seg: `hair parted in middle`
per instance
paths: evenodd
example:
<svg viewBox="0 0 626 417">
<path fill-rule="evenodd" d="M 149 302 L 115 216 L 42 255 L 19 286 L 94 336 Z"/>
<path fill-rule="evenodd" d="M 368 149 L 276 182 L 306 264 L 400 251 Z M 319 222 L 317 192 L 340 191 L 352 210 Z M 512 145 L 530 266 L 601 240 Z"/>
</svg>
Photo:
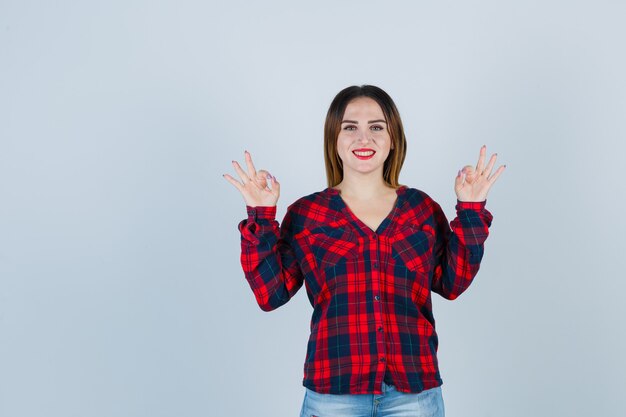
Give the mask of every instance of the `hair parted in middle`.
<svg viewBox="0 0 626 417">
<path fill-rule="evenodd" d="M 401 186 L 398 182 L 400 173 L 406 154 L 406 140 L 401 119 L 395 104 L 389 95 L 379 87 L 367 84 L 359 86 L 350 86 L 340 91 L 333 100 L 327 112 L 324 128 L 324 157 L 328 187 L 333 187 L 343 181 L 343 165 L 337 151 L 337 141 L 341 128 L 341 124 L 347 105 L 353 100 L 360 97 L 368 97 L 376 101 L 381 108 L 385 118 L 391 141 L 391 151 L 384 164 L 383 171 L 383 179 L 385 183 L 393 188 L 397 188 Z"/>
</svg>

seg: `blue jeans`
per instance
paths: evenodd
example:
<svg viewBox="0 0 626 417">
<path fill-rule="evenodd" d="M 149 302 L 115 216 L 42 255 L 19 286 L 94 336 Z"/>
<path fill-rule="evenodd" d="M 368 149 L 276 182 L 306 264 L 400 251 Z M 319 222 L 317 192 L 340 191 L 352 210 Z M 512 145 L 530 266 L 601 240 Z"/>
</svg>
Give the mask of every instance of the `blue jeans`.
<svg viewBox="0 0 626 417">
<path fill-rule="evenodd" d="M 383 394 L 347 394 L 341 395 L 317 393 L 307 388 L 303 402 L 300 417 L 439 417 L 445 417 L 444 403 L 440 386 L 417 393 L 406 393 L 397 391 L 393 385 L 389 385 L 383 382 Z"/>
</svg>

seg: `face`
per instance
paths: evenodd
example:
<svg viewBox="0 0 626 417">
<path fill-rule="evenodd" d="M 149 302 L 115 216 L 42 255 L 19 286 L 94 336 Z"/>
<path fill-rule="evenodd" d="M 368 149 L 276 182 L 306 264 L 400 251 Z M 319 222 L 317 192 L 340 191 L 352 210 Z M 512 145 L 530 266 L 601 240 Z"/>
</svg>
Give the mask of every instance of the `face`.
<svg viewBox="0 0 626 417">
<path fill-rule="evenodd" d="M 359 173 L 363 174 L 372 173 L 379 175 L 382 179 L 384 163 L 390 153 L 391 145 L 391 139 L 384 115 L 382 110 L 376 101 L 368 97 L 360 97 L 350 101 L 346 108 L 337 141 L 337 148 L 338 154 L 343 164 L 343 177 Z"/>
</svg>

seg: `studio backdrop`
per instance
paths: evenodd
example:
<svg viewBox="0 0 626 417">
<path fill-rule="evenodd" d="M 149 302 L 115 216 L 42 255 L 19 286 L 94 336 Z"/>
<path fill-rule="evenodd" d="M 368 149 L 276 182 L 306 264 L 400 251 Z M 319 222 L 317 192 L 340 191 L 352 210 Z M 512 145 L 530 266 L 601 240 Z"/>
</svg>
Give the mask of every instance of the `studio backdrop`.
<svg viewBox="0 0 626 417">
<path fill-rule="evenodd" d="M 4 0 L 0 1 L 0 417 L 296 416 L 304 395 L 302 376 L 312 310 L 303 287 L 288 304 L 268 313 L 259 308 L 241 270 L 239 222 L 247 216 L 241 194 L 222 177 L 250 150 L 258 169 L 268 169 L 283 185 L 276 215 L 281 220 L 289 203 L 326 187 L 323 154 L 323 122 L 333 96 L 348 85 L 373 84 L 387 91 L 397 104 L 409 143 L 399 182 L 426 192 L 441 205 L 450 222 L 455 216 L 454 176 L 464 165 L 475 164 L 482 144 L 507 167 L 489 193 L 486 207 L 494 216 L 480 270 L 470 288 L 453 302 L 433 295 L 446 414 L 455 417 L 623 416 L 626 366 L 624 251 L 626 63 L 624 51 L 626 4 L 616 1 L 390 1 L 251 2 L 114 0 L 109 2 Z"/>
</svg>

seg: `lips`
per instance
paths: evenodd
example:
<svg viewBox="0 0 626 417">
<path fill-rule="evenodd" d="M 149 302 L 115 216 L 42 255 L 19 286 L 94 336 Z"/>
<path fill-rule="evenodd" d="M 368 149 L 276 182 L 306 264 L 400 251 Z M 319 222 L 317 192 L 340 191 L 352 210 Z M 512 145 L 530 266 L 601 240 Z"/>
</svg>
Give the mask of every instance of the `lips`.
<svg viewBox="0 0 626 417">
<path fill-rule="evenodd" d="M 371 159 L 374 155 L 377 152 L 372 149 L 366 148 L 362 148 L 360 149 L 356 149 L 351 152 L 358 158 L 358 159 L 363 160 Z"/>
</svg>

